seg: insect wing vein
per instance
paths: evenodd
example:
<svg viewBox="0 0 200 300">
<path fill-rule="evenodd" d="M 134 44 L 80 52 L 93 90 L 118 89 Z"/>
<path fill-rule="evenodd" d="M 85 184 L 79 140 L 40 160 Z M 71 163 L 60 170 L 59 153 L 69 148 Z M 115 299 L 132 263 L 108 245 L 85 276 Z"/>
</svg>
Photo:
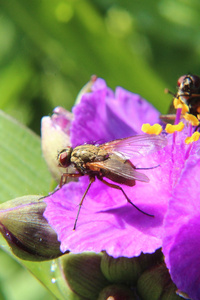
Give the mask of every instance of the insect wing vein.
<svg viewBox="0 0 200 300">
<path fill-rule="evenodd" d="M 117 152 L 119 153 L 127 159 L 137 157 L 145 156 L 149 154 L 159 150 L 163 147 L 167 145 L 167 140 L 165 137 L 156 135 L 136 135 L 138 136 L 134 136 L 122 139 L 115 140 L 101 145 L 99 146 L 104 149 L 109 153 Z"/>
</svg>

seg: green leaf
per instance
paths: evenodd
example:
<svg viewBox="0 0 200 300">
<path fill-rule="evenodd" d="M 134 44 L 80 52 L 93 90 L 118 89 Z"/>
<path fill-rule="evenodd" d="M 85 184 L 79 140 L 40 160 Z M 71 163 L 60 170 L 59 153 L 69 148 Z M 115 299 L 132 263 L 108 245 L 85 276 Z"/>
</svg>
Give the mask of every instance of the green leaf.
<svg viewBox="0 0 200 300">
<path fill-rule="evenodd" d="M 64 300 L 65 298 L 61 293 L 59 289 L 58 284 L 63 286 L 63 291 L 64 289 L 66 284 L 63 280 L 62 276 L 58 267 L 58 260 L 49 261 L 41 262 L 37 262 L 25 261 L 18 258 L 12 254 L 5 240 L 1 235 L 0 238 L 0 244 L 2 248 L 5 251 L 20 264 L 28 269 L 56 298 L 60 300 Z M 28 285 L 32 283 L 29 279 L 27 282 L 26 278 L 27 274 L 25 272 L 24 276 L 21 270 L 21 277 L 24 277 L 24 285 Z M 37 295 L 38 291 L 32 291 L 34 294 L 35 298 L 28 298 L 31 299 L 38 299 Z M 14 276 L 18 275 L 16 276 L 19 276 L 20 270 L 17 270 L 17 272 Z M 0 280 L 2 276 L 0 272 Z M 1 253 L 0 252 L 0 257 L 2 257 Z M 3 276 L 4 274 L 6 272 L 3 272 Z M 16 280 L 13 281 L 16 282 Z M 12 278 L 11 281 L 12 283 Z"/>
<path fill-rule="evenodd" d="M 1 143 L 0 150 L 0 201 L 3 202 L 9 199 L 27 194 L 48 194 L 51 180 L 51 177 L 48 171 L 45 163 L 42 157 L 40 146 L 40 138 L 28 129 L 1 111 L 0 112 L 0 139 Z M 44 262 L 27 262 L 19 259 L 11 253 L 10 249 L 2 236 L 0 236 L 0 244 L 2 249 L 7 252 L 17 261 L 24 266 L 51 291 L 54 296 L 58 299 L 63 299 L 53 279 L 54 275 L 52 271 L 52 261 Z M 24 283 L 26 286 L 26 279 Z M 35 295 L 37 299 L 37 293 Z"/>
<path fill-rule="evenodd" d="M 50 174 L 48 171 L 41 152 L 40 138 L 31 131 L 1 111 L 0 112 L 0 187 L 0 203 L 10 199 L 29 194 L 48 194 L 51 180 Z"/>
</svg>

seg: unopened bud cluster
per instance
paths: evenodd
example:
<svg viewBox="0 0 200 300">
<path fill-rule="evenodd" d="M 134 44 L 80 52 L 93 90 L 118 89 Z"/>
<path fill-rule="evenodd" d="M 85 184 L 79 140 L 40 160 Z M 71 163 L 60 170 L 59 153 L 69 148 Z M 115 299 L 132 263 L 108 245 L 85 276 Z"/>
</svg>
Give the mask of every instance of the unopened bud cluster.
<svg viewBox="0 0 200 300">
<path fill-rule="evenodd" d="M 116 259 L 110 256 L 105 253 L 97 254 L 92 253 L 72 254 L 65 255 L 60 258 L 62 272 L 68 285 L 72 291 L 82 299 L 101 300 L 168 300 L 176 300 L 181 299 L 176 293 L 176 287 L 171 280 L 169 273 L 163 261 L 163 256 L 161 250 L 157 250 L 154 254 L 142 254 L 138 257 L 130 258 L 120 257 Z"/>
</svg>

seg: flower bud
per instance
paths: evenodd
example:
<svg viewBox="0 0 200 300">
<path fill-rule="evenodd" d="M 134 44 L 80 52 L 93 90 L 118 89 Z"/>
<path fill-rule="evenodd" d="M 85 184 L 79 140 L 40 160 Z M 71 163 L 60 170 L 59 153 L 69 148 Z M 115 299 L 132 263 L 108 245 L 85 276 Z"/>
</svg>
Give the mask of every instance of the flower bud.
<svg viewBox="0 0 200 300">
<path fill-rule="evenodd" d="M 117 283 L 130 283 L 134 284 L 137 280 L 142 271 L 141 267 L 139 263 L 138 257 L 130 258 L 123 257 L 115 258 L 114 258 L 106 253 L 104 253 L 102 258 L 101 265 L 101 269 L 104 275 L 110 282 Z"/>
<path fill-rule="evenodd" d="M 162 296 L 158 299 L 161 300 L 182 300 L 186 299 L 189 300 L 189 297 L 185 295 L 183 293 L 182 295 L 177 293 L 177 289 L 176 285 L 172 282 L 171 281 L 168 287 L 164 290 Z M 185 298 L 183 297 L 185 296 Z"/>
<path fill-rule="evenodd" d="M 58 163 L 57 158 L 59 151 L 60 151 L 70 145 L 70 130 L 71 122 L 73 118 L 73 114 L 61 107 L 56 107 L 53 112 L 51 117 L 47 116 L 43 117 L 41 123 L 41 134 L 42 152 L 48 167 L 54 179 L 58 182 L 60 181 L 60 178 L 63 172 L 63 170 L 58 167 Z"/>
<path fill-rule="evenodd" d="M 139 295 L 142 299 L 149 300 L 166 300 L 168 299 L 173 300 L 177 300 L 181 298 L 176 294 L 176 287 L 172 281 L 169 274 L 168 270 L 163 262 L 160 264 L 144 272 L 140 277 L 137 284 L 137 290 Z"/>
<path fill-rule="evenodd" d="M 140 276 L 144 270 L 156 264 L 161 262 L 163 257 L 161 250 L 160 249 L 155 252 L 156 253 L 149 254 L 145 254 L 141 253 L 141 255 L 137 257 L 130 258 L 124 257 L 114 258 L 110 256 L 105 252 L 103 255 L 101 263 L 101 269 L 105 277 L 110 281 L 114 283 L 126 283 L 135 284 Z"/>
<path fill-rule="evenodd" d="M 60 256 L 63 254 L 60 250 L 60 243 L 57 239 L 57 235 L 55 231 L 51 228 L 47 221 L 43 216 L 44 211 L 46 206 L 45 202 L 39 199 L 39 196 L 25 196 L 8 201 L 0 205 L 0 231 L 6 240 L 10 247 L 13 253 L 20 258 L 26 260 L 36 261 L 40 261 L 49 260 Z"/>
<path fill-rule="evenodd" d="M 101 291 L 97 300 L 134 300 L 138 299 L 134 294 L 133 290 L 127 286 L 124 285 L 114 284 L 106 287 Z"/>
<path fill-rule="evenodd" d="M 108 281 L 106 279 L 103 275 L 100 268 L 101 254 L 88 253 L 78 254 L 74 254 L 70 253 L 60 258 L 62 268 L 64 276 L 68 286 L 73 290 L 75 294 L 79 295 L 81 297 L 89 299 L 97 299 L 100 292 L 104 287 L 108 285 Z"/>
</svg>

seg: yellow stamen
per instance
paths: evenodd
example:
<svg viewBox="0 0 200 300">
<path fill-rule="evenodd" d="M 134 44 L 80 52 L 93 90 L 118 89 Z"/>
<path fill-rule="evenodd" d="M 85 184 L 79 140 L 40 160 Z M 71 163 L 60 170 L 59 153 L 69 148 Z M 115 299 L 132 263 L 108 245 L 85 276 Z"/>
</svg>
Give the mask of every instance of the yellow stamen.
<svg viewBox="0 0 200 300">
<path fill-rule="evenodd" d="M 146 133 L 149 134 L 154 134 L 159 135 L 162 131 L 162 126 L 159 124 L 155 124 L 151 126 L 149 123 L 144 124 L 142 125 L 142 129 L 141 130 Z"/>
<path fill-rule="evenodd" d="M 177 131 L 182 131 L 184 127 L 184 123 L 183 122 L 179 122 L 177 125 L 167 124 L 165 130 L 167 133 L 173 133 Z"/>
<path fill-rule="evenodd" d="M 187 137 L 185 140 L 185 143 L 188 144 L 192 143 L 199 140 L 200 136 L 200 133 L 196 131 L 196 133 L 195 131 L 191 137 Z"/>
<path fill-rule="evenodd" d="M 194 115 L 190 114 L 186 114 L 183 116 L 188 122 L 189 120 L 189 123 L 193 126 L 198 126 L 199 125 L 199 121 Z"/>
<path fill-rule="evenodd" d="M 175 109 L 182 108 L 182 112 L 181 112 L 183 115 L 188 112 L 189 112 L 189 107 L 184 103 L 182 102 L 180 98 L 174 98 L 173 102 Z"/>
</svg>

